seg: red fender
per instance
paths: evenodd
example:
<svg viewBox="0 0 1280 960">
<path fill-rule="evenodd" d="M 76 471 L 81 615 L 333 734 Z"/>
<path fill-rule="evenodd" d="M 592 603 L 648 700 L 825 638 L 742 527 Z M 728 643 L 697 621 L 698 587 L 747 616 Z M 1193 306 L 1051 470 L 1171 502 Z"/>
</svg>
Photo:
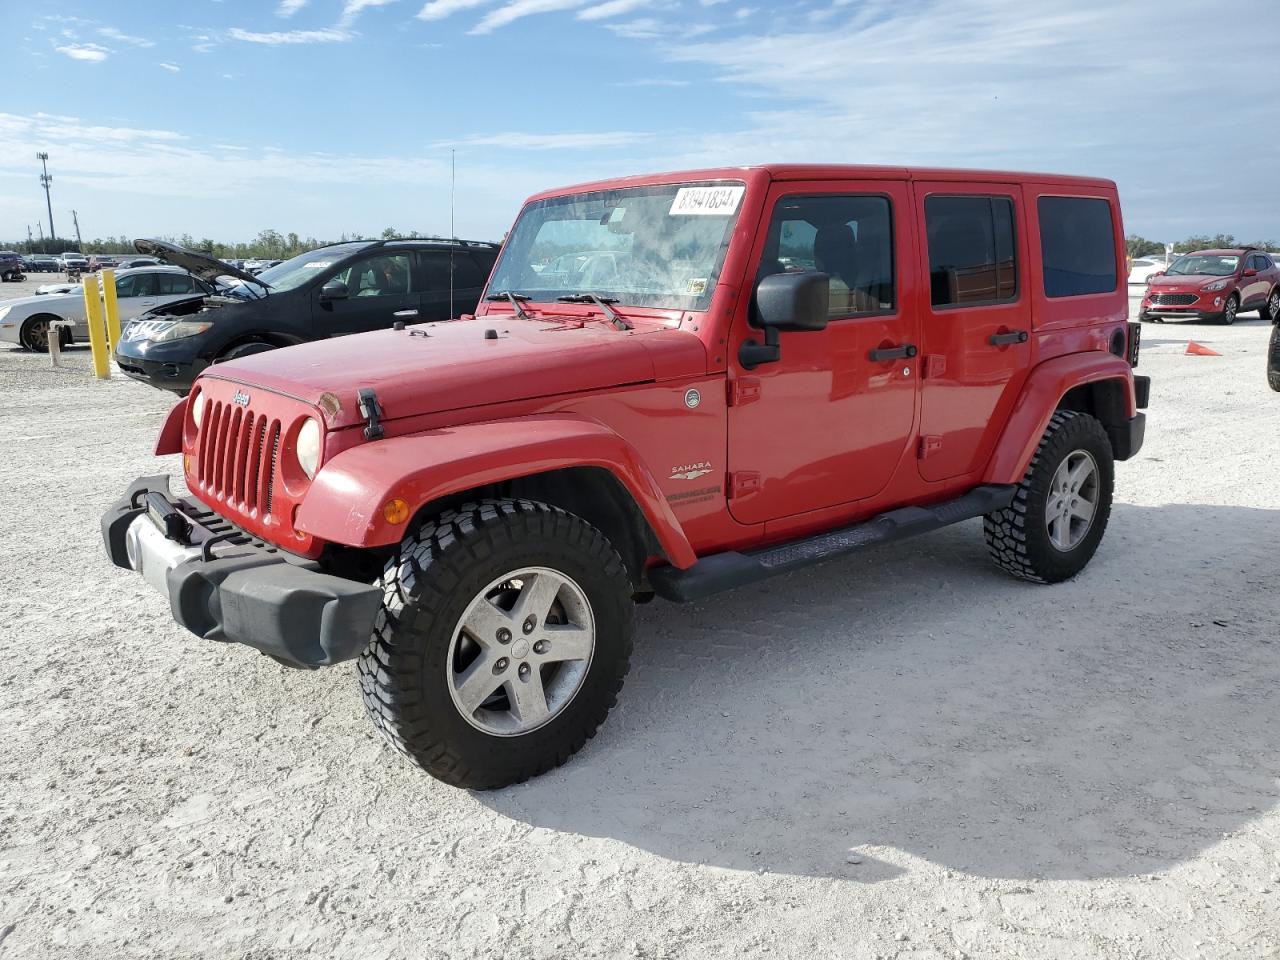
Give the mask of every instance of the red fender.
<svg viewBox="0 0 1280 960">
<path fill-rule="evenodd" d="M 182 432 L 185 415 L 188 403 L 188 398 L 184 397 L 175 404 L 168 414 L 157 439 L 154 454 L 159 456 L 182 453 Z"/>
<path fill-rule="evenodd" d="M 1126 384 L 1126 415 L 1131 418 L 1137 414 L 1131 369 L 1125 359 L 1100 351 L 1089 351 L 1055 358 L 1038 365 L 1031 371 L 992 456 L 984 477 L 984 483 L 1015 484 L 1021 481 L 1052 415 L 1062 397 L 1071 389 L 1082 384 L 1103 380 L 1120 379 Z"/>
<path fill-rule="evenodd" d="M 569 467 L 586 466 L 606 468 L 623 484 L 638 505 L 671 563 L 684 569 L 696 562 L 696 555 L 655 480 L 632 446 L 598 421 L 570 414 L 555 414 L 463 425 L 366 443 L 341 452 L 321 468 L 297 511 L 295 528 L 326 541 L 362 548 L 395 544 L 405 535 L 405 524 L 388 524 L 383 515 L 383 505 L 394 496 L 406 500 L 412 513 L 433 500 L 479 486 Z"/>
</svg>

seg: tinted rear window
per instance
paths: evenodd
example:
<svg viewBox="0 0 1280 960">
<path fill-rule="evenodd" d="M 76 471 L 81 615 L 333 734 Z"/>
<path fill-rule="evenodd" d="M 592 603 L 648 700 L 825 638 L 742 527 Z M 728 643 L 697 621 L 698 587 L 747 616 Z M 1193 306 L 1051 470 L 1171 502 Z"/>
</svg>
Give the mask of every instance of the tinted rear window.
<svg viewBox="0 0 1280 960">
<path fill-rule="evenodd" d="M 1043 196 L 1038 199 L 1038 207 L 1045 293 L 1047 297 L 1057 298 L 1111 292 L 1117 288 L 1115 238 L 1110 203 L 1105 199 Z"/>
<path fill-rule="evenodd" d="M 925 202 L 925 211 L 932 305 L 940 306 L 992 303 L 1015 300 L 1018 292 L 1013 203 L 1009 197 L 966 196 L 929 196 Z"/>
</svg>

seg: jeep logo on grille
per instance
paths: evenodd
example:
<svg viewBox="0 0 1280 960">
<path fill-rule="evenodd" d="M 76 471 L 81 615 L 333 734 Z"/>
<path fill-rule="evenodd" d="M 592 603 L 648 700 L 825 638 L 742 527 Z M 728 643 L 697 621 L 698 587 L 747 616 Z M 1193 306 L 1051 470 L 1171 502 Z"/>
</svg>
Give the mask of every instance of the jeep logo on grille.
<svg viewBox="0 0 1280 960">
<path fill-rule="evenodd" d="M 248 394 L 242 391 L 237 390 L 232 399 L 232 403 L 243 406 L 248 406 L 250 402 L 250 398 Z"/>
</svg>

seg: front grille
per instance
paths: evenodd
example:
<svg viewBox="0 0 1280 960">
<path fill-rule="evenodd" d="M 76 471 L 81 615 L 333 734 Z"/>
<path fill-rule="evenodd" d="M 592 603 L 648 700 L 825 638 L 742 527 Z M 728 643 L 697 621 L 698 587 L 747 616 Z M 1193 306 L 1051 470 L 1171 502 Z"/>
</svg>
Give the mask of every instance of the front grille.
<svg viewBox="0 0 1280 960">
<path fill-rule="evenodd" d="M 1161 306 L 1184 306 L 1194 304 L 1198 298 L 1196 294 L 1169 293 L 1152 295 L 1151 300 L 1152 305 Z"/>
<path fill-rule="evenodd" d="M 198 481 L 201 492 L 211 499 L 225 504 L 241 512 L 252 515 L 260 508 L 265 517 L 271 510 L 281 430 L 281 422 L 238 405 L 218 401 L 212 403 L 199 436 Z M 263 457 L 269 451 L 269 460 Z"/>
</svg>

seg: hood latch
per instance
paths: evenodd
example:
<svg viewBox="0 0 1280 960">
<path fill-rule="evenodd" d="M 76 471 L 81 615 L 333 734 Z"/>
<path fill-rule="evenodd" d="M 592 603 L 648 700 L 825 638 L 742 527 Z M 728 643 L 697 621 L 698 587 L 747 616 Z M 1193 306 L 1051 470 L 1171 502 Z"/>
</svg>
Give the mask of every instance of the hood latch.
<svg viewBox="0 0 1280 960">
<path fill-rule="evenodd" d="M 382 438 L 385 432 L 379 421 L 383 413 L 373 388 L 360 388 L 357 395 L 359 413 L 366 418 L 367 424 L 363 431 L 363 435 L 366 440 L 374 440 Z"/>
</svg>

